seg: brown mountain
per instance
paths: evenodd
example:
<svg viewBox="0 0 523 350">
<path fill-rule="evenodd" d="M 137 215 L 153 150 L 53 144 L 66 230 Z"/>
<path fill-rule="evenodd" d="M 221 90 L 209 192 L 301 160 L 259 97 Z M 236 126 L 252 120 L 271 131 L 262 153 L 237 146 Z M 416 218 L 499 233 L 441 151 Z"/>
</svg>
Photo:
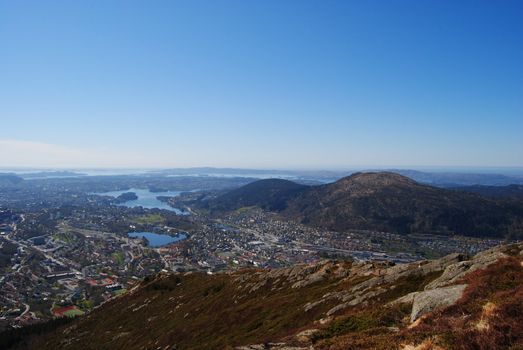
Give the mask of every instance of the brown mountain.
<svg viewBox="0 0 523 350">
<path fill-rule="evenodd" d="M 523 201 L 488 198 L 478 194 L 435 187 L 418 183 L 407 177 L 392 172 L 380 172 L 376 173 L 357 173 L 332 183 L 318 186 L 300 186 L 284 180 L 278 180 L 278 187 L 273 187 L 274 183 L 264 180 L 255 182 L 217 198 L 209 204 L 212 208 L 222 210 L 233 210 L 239 207 L 257 205 L 264 208 L 280 212 L 284 216 L 312 226 L 341 231 L 352 229 L 362 229 L 403 233 L 424 233 L 457 234 L 486 237 L 523 237 Z M 282 185 L 289 190 L 281 191 Z"/>
</svg>

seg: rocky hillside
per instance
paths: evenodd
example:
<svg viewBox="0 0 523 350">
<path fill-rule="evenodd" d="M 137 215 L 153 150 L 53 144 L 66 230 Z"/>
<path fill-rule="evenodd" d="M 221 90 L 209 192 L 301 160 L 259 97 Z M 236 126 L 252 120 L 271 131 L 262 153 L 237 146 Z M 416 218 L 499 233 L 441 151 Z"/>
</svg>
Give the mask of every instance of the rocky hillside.
<svg viewBox="0 0 523 350">
<path fill-rule="evenodd" d="M 326 185 L 303 187 L 291 187 L 287 180 L 286 188 L 293 188 L 282 193 L 281 189 L 266 180 L 255 182 L 220 197 L 210 202 L 210 209 L 233 210 L 241 206 L 257 205 L 266 209 L 277 211 L 282 215 L 308 225 L 339 231 L 354 229 L 360 229 L 393 232 L 405 234 L 413 233 L 457 234 L 481 237 L 500 237 L 523 238 L 523 200 L 495 199 L 468 192 L 445 189 L 421 184 L 405 176 L 388 172 L 377 173 L 357 173 Z M 230 197 L 238 201 L 231 201 Z"/>
<path fill-rule="evenodd" d="M 171 274 L 163 273 L 145 281 L 126 294 L 105 304 L 88 315 L 33 336 L 23 336 L 24 341 L 11 346 L 17 349 L 233 349 L 241 350 L 270 349 L 290 350 L 323 349 L 521 349 L 523 342 L 523 243 L 495 248 L 472 257 L 455 254 L 436 260 L 403 265 L 388 263 L 362 263 L 343 261 L 323 261 L 313 264 L 273 270 L 244 270 L 225 274 L 209 275 L 201 273 Z M 0 338 L 16 340 L 16 331 Z"/>
</svg>

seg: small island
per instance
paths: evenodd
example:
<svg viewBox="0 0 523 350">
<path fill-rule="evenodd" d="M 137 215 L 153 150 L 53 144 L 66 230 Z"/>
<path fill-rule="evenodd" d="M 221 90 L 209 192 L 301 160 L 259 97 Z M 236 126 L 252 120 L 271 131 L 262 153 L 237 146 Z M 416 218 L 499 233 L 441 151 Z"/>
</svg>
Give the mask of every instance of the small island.
<svg viewBox="0 0 523 350">
<path fill-rule="evenodd" d="M 138 198 L 138 196 L 133 192 L 127 192 L 123 193 L 114 199 L 118 203 L 123 203 L 132 200 L 137 200 Z"/>
</svg>

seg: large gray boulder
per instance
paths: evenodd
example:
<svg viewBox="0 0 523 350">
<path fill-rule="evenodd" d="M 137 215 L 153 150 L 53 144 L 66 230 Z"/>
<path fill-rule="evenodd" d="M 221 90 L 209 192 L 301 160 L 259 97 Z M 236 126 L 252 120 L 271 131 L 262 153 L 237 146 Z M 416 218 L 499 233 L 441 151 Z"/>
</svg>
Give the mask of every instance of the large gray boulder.
<svg viewBox="0 0 523 350">
<path fill-rule="evenodd" d="M 424 291 L 414 295 L 411 316 L 411 322 L 413 322 L 421 316 L 431 311 L 453 305 L 461 298 L 464 290 L 467 286 L 466 284 L 452 286 Z"/>
</svg>

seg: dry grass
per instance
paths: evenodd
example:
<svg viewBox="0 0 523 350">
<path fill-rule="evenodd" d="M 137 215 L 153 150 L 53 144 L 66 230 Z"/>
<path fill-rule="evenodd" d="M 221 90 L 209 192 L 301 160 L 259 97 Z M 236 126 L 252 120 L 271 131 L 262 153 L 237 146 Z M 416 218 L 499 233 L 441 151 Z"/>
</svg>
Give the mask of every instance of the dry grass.
<svg viewBox="0 0 523 350">
<path fill-rule="evenodd" d="M 511 257 L 502 260 L 484 270 L 476 271 L 468 275 L 460 282 L 469 284 L 463 296 L 456 305 L 427 315 L 421 319 L 412 327 L 406 326 L 399 314 L 388 323 L 379 322 L 385 313 L 386 308 L 374 305 L 375 313 L 369 313 L 368 309 L 361 310 L 354 315 L 341 318 L 317 336 L 323 336 L 314 347 L 322 350 L 368 349 L 434 350 L 474 350 L 523 349 L 523 270 L 520 258 Z M 401 330 L 394 332 L 385 326 L 398 325 Z M 410 290 L 413 286 L 401 289 Z"/>
<path fill-rule="evenodd" d="M 466 276 L 463 281 L 469 284 L 462 297 L 457 304 L 423 319 L 419 326 L 412 329 L 409 335 L 413 336 L 421 334 L 435 334 L 444 335 L 441 343 L 452 349 L 469 350 L 511 349 L 523 346 L 523 270 L 520 259 L 513 257 L 502 260 L 484 270 L 476 271 Z"/>
<path fill-rule="evenodd" d="M 39 344 L 39 349 L 77 349 L 162 348 L 168 345 L 177 344 L 179 349 L 222 349 L 228 345 L 240 345 L 273 341 L 294 333 L 298 330 L 312 323 L 333 306 L 329 301 L 308 312 L 303 311 L 303 307 L 307 302 L 318 299 L 327 292 L 332 291 L 336 286 L 337 279 L 322 281 L 297 289 L 292 288 L 290 283 L 280 290 L 273 290 L 274 281 L 270 280 L 253 293 L 238 289 L 239 284 L 226 274 L 208 275 L 200 273 L 172 276 L 164 278 L 148 279 L 136 293 L 123 296 L 106 304 L 89 315 L 79 320 L 74 331 L 67 336 L 69 342 L 63 343 L 64 337 L 53 333 Z M 255 275 L 256 271 L 252 269 L 247 275 Z"/>
<path fill-rule="evenodd" d="M 436 344 L 436 342 L 434 338 L 429 338 L 417 345 L 403 345 L 401 349 L 402 350 L 446 350 L 440 346 Z"/>
<path fill-rule="evenodd" d="M 177 344 L 179 349 L 222 349 L 238 345 L 255 344 L 284 339 L 291 340 L 298 332 L 312 327 L 320 329 L 311 337 L 316 350 L 368 350 L 372 349 L 435 350 L 462 350 L 523 349 L 523 267 L 520 255 L 501 260 L 485 269 L 473 272 L 457 283 L 469 284 L 462 297 L 454 306 L 425 315 L 415 327 L 409 327 L 410 305 L 385 306 L 388 301 L 402 294 L 420 289 L 438 275 L 414 276 L 396 281 L 394 289 L 370 301 L 369 305 L 350 308 L 341 316 L 326 324 L 315 323 L 334 305 L 335 301 L 324 303 L 306 313 L 302 308 L 306 303 L 320 299 L 325 293 L 350 288 L 350 283 L 339 284 L 339 278 L 332 278 L 300 288 L 291 288 L 292 282 L 282 285 L 271 279 L 254 292 L 248 293 L 249 288 L 240 290 L 239 285 L 246 282 L 237 282 L 233 278 L 254 278 L 260 272 L 253 270 L 240 272 L 233 275 L 221 274 L 210 276 L 199 273 L 146 280 L 138 291 L 112 301 L 74 323 L 74 328 L 64 327 L 35 344 L 36 349 L 107 349 L 132 348 L 155 349 Z"/>
</svg>

